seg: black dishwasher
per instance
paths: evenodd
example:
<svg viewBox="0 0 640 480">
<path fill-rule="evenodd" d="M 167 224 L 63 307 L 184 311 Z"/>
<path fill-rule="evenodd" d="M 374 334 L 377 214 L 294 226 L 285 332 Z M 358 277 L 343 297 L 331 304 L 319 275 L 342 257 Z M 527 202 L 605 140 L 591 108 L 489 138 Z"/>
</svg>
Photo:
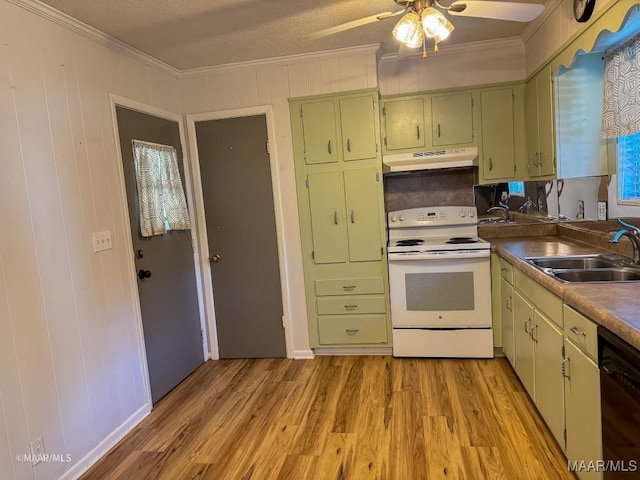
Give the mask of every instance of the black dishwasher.
<svg viewBox="0 0 640 480">
<path fill-rule="evenodd" d="M 640 478 L 640 352 L 632 346 L 602 326 L 598 326 L 598 354 L 600 367 L 603 455 L 605 480 Z"/>
</svg>

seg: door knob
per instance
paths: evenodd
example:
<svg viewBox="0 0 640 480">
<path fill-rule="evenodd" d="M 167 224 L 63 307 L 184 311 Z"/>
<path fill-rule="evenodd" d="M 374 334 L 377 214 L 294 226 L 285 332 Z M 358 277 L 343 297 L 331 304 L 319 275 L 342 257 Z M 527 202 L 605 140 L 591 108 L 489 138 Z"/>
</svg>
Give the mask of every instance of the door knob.
<svg viewBox="0 0 640 480">
<path fill-rule="evenodd" d="M 209 258 L 210 262 L 214 262 L 215 263 L 219 261 L 220 259 L 220 255 L 216 254 Z"/>
<path fill-rule="evenodd" d="M 141 269 L 138 272 L 138 278 L 141 280 L 151 277 L 151 273 L 149 270 L 145 270 Z"/>
</svg>

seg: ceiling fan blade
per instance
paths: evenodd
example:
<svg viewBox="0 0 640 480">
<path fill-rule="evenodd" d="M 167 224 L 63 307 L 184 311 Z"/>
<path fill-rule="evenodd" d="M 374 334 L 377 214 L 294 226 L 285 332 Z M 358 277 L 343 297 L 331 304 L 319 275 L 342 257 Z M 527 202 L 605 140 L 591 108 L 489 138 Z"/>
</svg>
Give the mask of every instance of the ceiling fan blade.
<svg viewBox="0 0 640 480">
<path fill-rule="evenodd" d="M 362 26 L 367 24 L 374 23 L 381 20 L 402 14 L 406 11 L 404 9 L 396 12 L 384 12 L 341 24 L 314 32 L 301 37 L 305 39 L 316 39 L 335 34 L 344 31 Z"/>
<path fill-rule="evenodd" d="M 539 16 L 544 10 L 544 5 L 511 2 L 472 0 L 457 0 L 450 5 L 448 11 L 451 15 L 476 17 L 503 20 L 523 22 L 528 22 L 533 20 Z"/>
</svg>

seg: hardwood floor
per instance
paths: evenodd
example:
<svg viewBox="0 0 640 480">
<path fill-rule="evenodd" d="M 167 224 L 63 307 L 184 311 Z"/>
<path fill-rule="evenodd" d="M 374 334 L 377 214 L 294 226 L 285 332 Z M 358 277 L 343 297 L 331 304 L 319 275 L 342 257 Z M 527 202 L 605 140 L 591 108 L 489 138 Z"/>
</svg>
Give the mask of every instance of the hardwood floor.
<svg viewBox="0 0 640 480">
<path fill-rule="evenodd" d="M 208 362 L 157 404 L 152 413 L 85 475 L 82 479 L 208 479 L 215 480 L 240 479 L 355 479 L 421 480 L 426 479 L 473 479 L 536 480 L 575 479 L 558 447 L 505 359 L 477 360 L 400 359 L 376 356 L 348 356 L 340 357 L 317 357 L 313 360 L 228 360 Z"/>
</svg>

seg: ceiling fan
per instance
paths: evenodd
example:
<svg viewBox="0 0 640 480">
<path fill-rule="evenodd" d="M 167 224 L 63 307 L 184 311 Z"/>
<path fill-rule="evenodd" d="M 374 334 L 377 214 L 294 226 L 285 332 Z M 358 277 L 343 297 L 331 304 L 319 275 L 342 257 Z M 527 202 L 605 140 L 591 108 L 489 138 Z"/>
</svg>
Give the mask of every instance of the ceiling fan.
<svg viewBox="0 0 640 480">
<path fill-rule="evenodd" d="M 393 0 L 404 9 L 394 12 L 384 12 L 334 26 L 310 34 L 305 38 L 314 39 L 324 37 L 396 16 L 403 15 L 394 28 L 393 35 L 401 43 L 401 47 L 416 48 L 423 47 L 423 57 L 426 57 L 426 41 L 428 37 L 435 41 L 435 51 L 438 51 L 438 43 L 448 38 L 455 27 L 443 13 L 455 16 L 464 16 L 523 22 L 529 22 L 541 14 L 544 9 L 544 5 L 491 0 L 456 0 L 448 5 L 444 5 L 438 0 Z"/>
</svg>

